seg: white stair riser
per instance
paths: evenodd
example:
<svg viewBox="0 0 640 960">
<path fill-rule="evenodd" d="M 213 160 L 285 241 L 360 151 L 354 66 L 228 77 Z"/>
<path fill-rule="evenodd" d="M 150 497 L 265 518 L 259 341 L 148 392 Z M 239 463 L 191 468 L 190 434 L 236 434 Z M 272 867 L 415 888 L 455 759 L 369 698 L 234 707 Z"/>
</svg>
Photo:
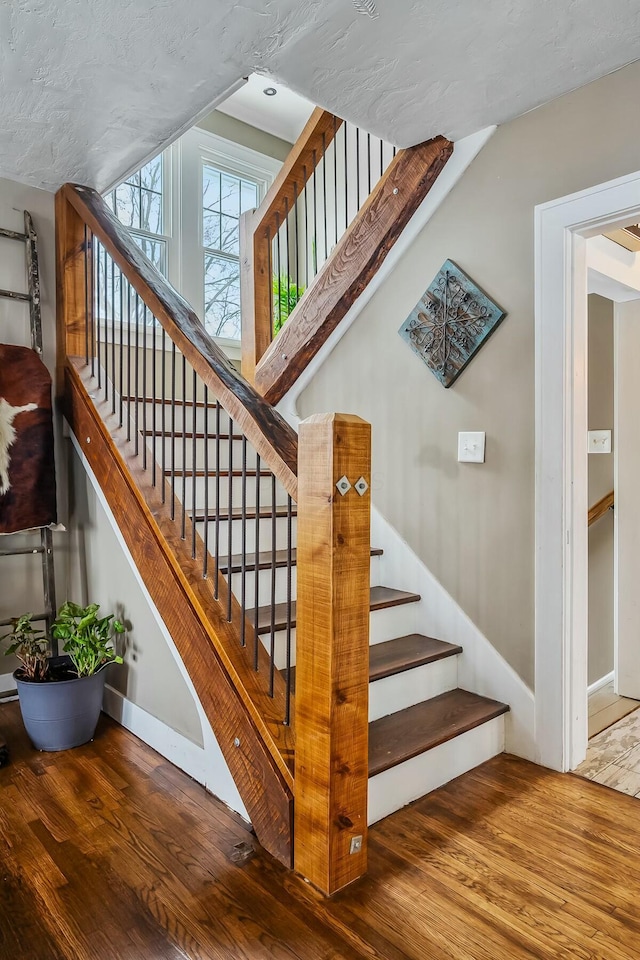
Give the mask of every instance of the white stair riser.
<svg viewBox="0 0 640 960">
<path fill-rule="evenodd" d="M 369 779 L 368 796 L 368 823 L 372 824 L 497 755 L 504 751 L 505 733 L 504 716 L 500 716 L 450 740 L 445 743 Z"/>
<path fill-rule="evenodd" d="M 260 570 L 258 574 L 259 606 L 265 606 L 271 603 L 271 570 Z M 280 567 L 276 569 L 275 588 L 275 603 L 285 602 L 287 598 L 287 567 Z M 255 571 L 247 571 L 245 575 L 245 586 L 246 608 L 254 607 L 255 601 Z M 242 594 L 242 573 L 233 573 L 232 578 L 232 590 L 239 602 Z M 296 565 L 291 567 L 292 589 L 291 597 L 295 601 L 297 580 L 296 573 Z"/>
<path fill-rule="evenodd" d="M 260 541 L 259 546 L 261 551 L 271 550 L 272 524 L 271 518 L 264 518 L 259 521 L 260 527 Z M 277 517 L 276 522 L 276 549 L 283 550 L 287 548 L 287 525 L 288 521 L 286 517 Z M 242 549 L 242 523 L 238 520 L 231 521 L 232 534 L 231 550 L 232 554 L 239 554 Z M 229 521 L 221 520 L 219 524 L 219 552 L 221 557 L 226 557 L 228 552 L 228 531 Z M 245 533 L 247 553 L 253 553 L 255 549 L 255 520 L 246 520 L 246 529 Z M 210 520 L 208 526 L 208 549 L 213 555 L 215 540 L 215 520 Z M 296 541 L 296 518 L 292 517 L 292 546 Z M 203 539 L 205 525 L 203 521 L 196 524 L 198 532 Z"/>
<path fill-rule="evenodd" d="M 231 492 L 229 477 L 221 476 L 219 480 L 219 490 L 218 494 L 220 507 L 224 507 L 228 504 L 230 492 L 232 505 L 236 508 L 242 508 L 242 477 L 231 477 Z M 206 484 L 204 477 L 195 477 L 195 499 L 196 509 L 204 511 L 206 489 L 208 486 L 208 507 L 211 512 L 215 510 L 216 500 L 216 477 L 213 473 Z M 184 501 L 190 511 L 194 497 L 193 474 L 187 473 L 184 482 L 182 474 L 175 474 L 175 494 L 182 503 L 184 493 Z M 269 507 L 272 502 L 272 488 L 271 477 L 262 477 L 260 483 L 260 502 L 261 508 Z M 248 510 L 256 504 L 256 477 L 246 477 L 246 503 Z M 279 483 L 276 483 L 276 504 L 286 507 L 287 502 L 287 494 Z M 172 478 L 167 477 L 169 484 Z"/>
<path fill-rule="evenodd" d="M 369 683 L 369 720 L 373 721 L 457 688 L 458 681 L 457 657 L 448 657 L 437 661 L 407 670 L 402 673 Z"/>
<path fill-rule="evenodd" d="M 420 623 L 417 611 L 421 608 L 421 604 L 417 602 L 404 604 L 375 611 L 370 620 L 370 644 L 375 644 L 413 633 L 420 633 Z"/>
<path fill-rule="evenodd" d="M 182 432 L 184 422 L 187 431 L 193 431 L 194 418 L 196 426 L 196 432 L 204 432 L 206 423 L 207 430 L 210 434 L 217 431 L 216 408 L 209 408 L 206 418 L 204 407 L 196 407 L 194 412 L 193 406 L 188 403 L 185 407 L 178 400 L 173 408 L 170 404 L 155 404 L 147 400 L 146 404 L 138 403 L 138 411 L 139 423 L 142 427 L 143 417 L 143 408 L 146 408 L 146 424 L 148 429 L 152 429 L 154 411 L 155 409 L 155 428 L 158 432 L 162 430 Z M 220 433 L 228 432 L 229 418 L 225 411 L 220 409 Z M 136 404 L 132 404 L 132 412 Z"/>
<path fill-rule="evenodd" d="M 188 470 L 194 465 L 194 448 L 196 469 L 204 469 L 205 461 L 205 439 L 194 439 L 187 437 L 183 444 L 182 435 L 178 434 L 174 441 L 169 437 L 155 436 L 155 459 L 159 465 L 169 471 L 174 468 L 180 470 L 185 464 Z M 229 448 L 231 444 L 228 440 L 221 439 L 219 446 L 219 465 L 222 470 L 229 468 Z M 242 440 L 234 440 L 232 470 L 242 470 Z M 215 439 L 208 439 L 208 470 L 213 471 L 216 467 L 217 463 Z M 256 469 L 256 453 L 247 443 L 247 469 Z M 154 449 L 152 436 L 147 436 L 146 441 L 149 452 Z"/>
</svg>

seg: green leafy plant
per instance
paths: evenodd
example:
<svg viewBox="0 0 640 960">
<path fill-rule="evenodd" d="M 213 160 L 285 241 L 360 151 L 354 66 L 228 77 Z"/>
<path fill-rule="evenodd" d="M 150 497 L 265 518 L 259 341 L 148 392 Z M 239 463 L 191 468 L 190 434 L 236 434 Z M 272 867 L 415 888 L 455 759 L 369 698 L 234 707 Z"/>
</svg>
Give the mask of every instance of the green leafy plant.
<svg viewBox="0 0 640 960">
<path fill-rule="evenodd" d="M 278 333 L 293 311 L 305 291 L 305 287 L 297 285 L 288 275 L 274 276 L 272 280 L 273 300 L 273 329 L 274 337 Z"/>
<path fill-rule="evenodd" d="M 5 655 L 14 654 L 22 665 L 23 674 L 26 679 L 37 681 L 45 681 L 48 677 L 48 659 L 50 655 L 50 645 L 46 634 L 41 631 L 34 629 L 32 622 L 32 613 L 27 613 L 12 620 L 12 631 L 0 638 L 2 640 L 9 638 L 13 641 L 6 650 Z"/>
<path fill-rule="evenodd" d="M 112 615 L 100 618 L 98 615 L 99 605 L 94 603 L 84 607 L 67 600 L 61 607 L 52 628 L 52 636 L 63 643 L 63 651 L 69 656 L 75 667 L 79 678 L 92 676 L 103 666 L 110 662 L 123 663 L 123 658 L 117 654 L 113 644 L 115 635 L 124 633 L 125 626 Z"/>
</svg>

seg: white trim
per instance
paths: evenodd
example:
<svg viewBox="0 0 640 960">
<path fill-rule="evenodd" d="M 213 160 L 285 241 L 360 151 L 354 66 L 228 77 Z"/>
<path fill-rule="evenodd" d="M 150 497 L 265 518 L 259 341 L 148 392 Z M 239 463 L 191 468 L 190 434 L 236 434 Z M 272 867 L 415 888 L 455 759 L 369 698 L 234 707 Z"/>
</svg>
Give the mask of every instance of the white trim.
<svg viewBox="0 0 640 960">
<path fill-rule="evenodd" d="M 614 680 L 614 671 L 611 672 L 590 684 L 587 688 L 587 692 L 588 696 L 596 692 L 606 686 Z"/>
<path fill-rule="evenodd" d="M 0 674 L 0 694 L 12 693 L 17 691 L 16 683 L 11 672 L 6 674 Z M 6 699 L 2 701 L 6 703 Z"/>
<path fill-rule="evenodd" d="M 194 686 L 167 628 L 145 585 L 102 490 L 73 432 L 68 426 L 71 441 L 113 530 L 134 576 L 149 606 L 151 612 L 193 697 L 201 723 L 204 748 L 194 747 L 202 750 L 202 756 L 195 754 L 186 748 L 182 742 L 185 738 L 162 723 L 164 731 L 149 722 L 143 727 L 139 725 L 138 729 L 151 730 L 155 739 L 151 746 L 172 762 L 177 762 L 171 757 L 181 755 L 200 773 L 189 773 L 230 807 L 248 820 L 248 815 L 205 713 L 195 691 Z M 141 721 L 139 713 L 129 711 L 130 722 Z M 129 727 L 144 740 L 143 735 Z"/>
<path fill-rule="evenodd" d="M 539 762 L 559 770 L 573 769 L 587 754 L 587 507 L 587 248 L 586 239 L 635 221 L 640 217 L 640 172 L 535 207 L 536 469 L 535 538 L 535 643 L 536 739 Z"/>
</svg>

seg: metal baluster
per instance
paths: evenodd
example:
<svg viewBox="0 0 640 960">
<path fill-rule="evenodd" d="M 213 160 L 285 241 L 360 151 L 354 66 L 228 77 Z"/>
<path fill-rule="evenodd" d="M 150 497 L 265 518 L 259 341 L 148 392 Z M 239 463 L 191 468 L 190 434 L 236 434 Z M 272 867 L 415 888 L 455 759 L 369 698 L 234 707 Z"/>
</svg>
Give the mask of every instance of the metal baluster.
<svg viewBox="0 0 640 960">
<path fill-rule="evenodd" d="M 233 498 L 233 430 L 234 426 L 233 421 L 229 415 L 228 458 L 228 478 L 227 525 L 227 557 L 228 571 L 227 619 L 230 623 L 232 619 L 231 565 L 232 551 L 232 520 Z"/>
<path fill-rule="evenodd" d="M 337 165 L 337 119 L 334 114 L 333 121 L 333 147 L 334 169 L 334 222 L 335 244 L 337 246 L 338 238 L 338 190 L 337 186 L 338 182 Z"/>
<path fill-rule="evenodd" d="M 287 577 L 286 620 L 286 695 L 284 724 L 289 726 L 290 722 L 291 690 L 291 666 L 292 620 L 292 498 L 288 495 L 287 502 Z"/>
<path fill-rule="evenodd" d="M 327 216 L 327 193 L 326 170 L 327 163 L 326 160 L 326 135 L 323 130 L 322 137 L 322 155 L 323 191 L 323 210 L 324 232 L 324 260 L 328 259 L 328 239 Z"/>
<path fill-rule="evenodd" d="M 309 284 L 309 242 L 308 219 L 308 183 L 306 175 L 306 166 L 303 167 L 304 197 L 304 209 L 305 231 L 304 256 L 305 266 L 305 289 L 307 289 Z"/>
<path fill-rule="evenodd" d="M 101 246 L 98 242 L 98 255 L 96 259 L 97 263 L 97 287 L 96 310 L 96 328 L 97 352 L 98 390 L 101 386 L 101 356 L 100 333 L 100 322 L 101 304 L 100 300 L 101 286 L 100 264 L 101 260 Z M 105 274 L 105 287 L 106 285 L 106 272 Z"/>
<path fill-rule="evenodd" d="M 175 520 L 176 482 L 176 450 L 175 446 L 176 440 L 176 345 L 172 340 L 171 373 L 171 478 L 171 521 Z"/>
<path fill-rule="evenodd" d="M 276 216 L 276 241 L 277 245 L 276 250 L 277 286 L 278 294 L 277 302 L 278 316 L 278 329 L 280 329 L 282 321 L 281 310 L 281 270 L 280 247 L 280 218 L 279 213 Z"/>
<path fill-rule="evenodd" d="M 356 126 L 355 130 L 356 146 L 356 214 L 360 207 L 360 129 Z"/>
<path fill-rule="evenodd" d="M 208 388 L 205 383 L 204 388 L 204 413 L 203 430 L 205 439 L 204 442 L 204 511 L 206 516 L 209 517 L 209 457 L 208 440 L 209 436 L 208 419 L 209 408 L 208 407 Z M 203 578 L 207 580 L 208 572 L 208 522 L 204 527 L 203 574 Z"/>
<path fill-rule="evenodd" d="M 84 240 L 83 244 L 84 256 L 84 275 L 85 297 L 85 365 L 88 366 L 89 362 L 89 282 L 88 273 L 89 269 L 88 254 L 88 231 L 86 223 L 84 226 Z"/>
<path fill-rule="evenodd" d="M 157 456 L 156 451 L 157 417 L 157 356 L 156 352 L 157 344 L 155 321 L 151 329 L 152 345 L 152 438 L 152 486 L 156 485 Z M 164 437 L 162 441 L 164 444 Z"/>
<path fill-rule="evenodd" d="M 186 455 L 186 359 L 183 354 L 182 359 L 182 469 L 181 498 L 181 539 L 186 541 L 186 480 L 187 476 Z M 192 509 L 192 515 L 195 515 L 195 509 Z"/>
<path fill-rule="evenodd" d="M 116 376 L 115 368 L 116 356 L 115 331 L 115 280 L 116 264 L 112 259 L 111 264 L 112 275 L 111 282 L 111 329 L 112 343 L 111 347 L 112 361 L 111 375 L 112 397 L 112 415 L 115 415 L 116 405 L 115 398 Z"/>
<path fill-rule="evenodd" d="M 127 398 L 127 440 L 131 441 L 131 298 L 132 290 L 131 285 L 127 280 Z"/>
<path fill-rule="evenodd" d="M 380 178 L 382 178 L 384 170 L 384 161 L 383 152 L 384 142 L 381 137 L 380 142 Z"/>
<path fill-rule="evenodd" d="M 105 403 L 108 399 L 108 361 L 109 355 L 107 331 L 108 331 L 108 279 L 108 255 L 105 248 L 105 281 L 104 314 L 104 397 Z M 111 260 L 111 264 L 113 269 L 113 261 Z"/>
<path fill-rule="evenodd" d="M 370 133 L 367 133 L 367 162 L 368 184 L 368 196 L 371 192 L 372 186 L 371 159 L 371 137 Z"/>
<path fill-rule="evenodd" d="M 289 258 L 289 212 L 288 199 L 285 197 L 285 213 L 283 221 L 285 244 L 285 263 L 286 267 L 285 271 L 286 295 L 285 322 L 287 318 L 290 300 L 290 286 L 291 282 Z"/>
<path fill-rule="evenodd" d="M 299 289 L 300 285 L 299 272 L 299 246 L 298 213 L 298 187 L 297 180 L 294 184 L 294 216 L 295 238 L 295 303 L 297 304 L 299 297 Z"/>
<path fill-rule="evenodd" d="M 125 278 L 120 270 L 119 297 L 119 399 L 119 426 L 122 427 L 123 423 L 124 393 L 124 368 L 123 364 L 124 360 L 124 300 L 123 295 Z"/>
<path fill-rule="evenodd" d="M 276 525 L 277 521 L 276 514 L 276 477 L 273 473 L 271 488 L 271 578 L 270 607 L 270 663 L 269 696 L 274 697 L 275 653 L 275 607 L 276 585 Z"/>
<path fill-rule="evenodd" d="M 139 295 L 136 291 L 135 298 L 135 360 L 134 383 L 135 398 L 134 403 L 135 454 L 137 456 L 139 452 Z"/>
<path fill-rule="evenodd" d="M 315 277 L 317 273 L 317 213 L 317 166 L 316 151 L 314 148 L 313 153 L 313 170 L 312 174 L 313 188 L 313 217 L 314 239 L 312 247 L 312 277 Z"/>
<path fill-rule="evenodd" d="M 162 331 L 162 341 L 161 360 L 162 364 L 161 381 L 161 409 L 162 453 L 161 476 L 162 503 L 166 503 L 166 400 L 166 331 L 163 326 Z"/>
<path fill-rule="evenodd" d="M 192 464 L 192 544 L 191 549 L 192 559 L 196 559 L 196 524 L 195 520 L 196 506 L 196 479 L 197 475 L 196 464 L 197 422 L 197 375 L 194 368 L 193 373 L 192 384 L 193 396 L 192 400 L 193 406 L 192 411 L 193 415 Z M 206 508 L 204 512 L 205 520 L 205 530 L 208 526 L 208 516 Z M 207 440 L 206 435 L 203 441 L 206 449 Z"/>
<path fill-rule="evenodd" d="M 214 596 L 216 600 L 219 598 L 219 568 L 220 546 L 220 440 L 220 404 L 217 400 L 216 413 L 216 467 L 215 490 L 215 519 L 214 542 L 214 561 L 215 565 L 214 578 Z M 231 564 L 231 556 L 229 555 L 227 559 L 229 564 Z"/>
<path fill-rule="evenodd" d="M 247 512 L 246 497 L 247 443 L 246 438 L 243 434 L 242 445 L 241 495 L 241 614 L 241 646 L 246 646 L 246 530 Z M 231 583 L 231 568 L 229 571 L 229 583 Z"/>
<path fill-rule="evenodd" d="M 95 377 L 96 337 L 95 325 L 97 316 L 100 313 L 96 303 L 96 296 L 99 296 L 99 259 L 98 242 L 92 234 L 92 290 L 90 291 L 91 311 L 90 333 L 91 341 L 91 372 L 92 378 Z"/>
<path fill-rule="evenodd" d="M 254 668 L 257 672 L 259 667 L 258 646 L 259 642 L 258 627 L 259 591 L 260 555 L 260 537 L 261 473 L 261 457 L 256 453 L 256 483 L 255 498 L 256 508 L 255 531 L 254 606 Z"/>
<path fill-rule="evenodd" d="M 146 470 L 147 466 L 147 306 L 145 302 L 143 305 L 143 355 L 142 378 L 143 389 L 142 420 L 143 454 L 143 469 Z"/>
<path fill-rule="evenodd" d="M 344 171 L 345 193 L 345 233 L 347 229 L 349 221 L 348 208 L 348 184 L 349 176 L 348 153 L 348 125 L 345 120 L 343 124 L 344 134 Z"/>
</svg>

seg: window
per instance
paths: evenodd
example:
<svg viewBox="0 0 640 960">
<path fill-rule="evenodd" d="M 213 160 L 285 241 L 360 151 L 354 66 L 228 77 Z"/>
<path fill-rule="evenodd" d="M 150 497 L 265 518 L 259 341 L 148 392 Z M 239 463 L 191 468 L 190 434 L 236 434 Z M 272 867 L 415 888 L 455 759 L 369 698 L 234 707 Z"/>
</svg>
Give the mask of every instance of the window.
<svg viewBox="0 0 640 960">
<path fill-rule="evenodd" d="M 240 340 L 240 278 L 239 255 L 239 220 L 242 213 L 259 205 L 258 183 L 232 174 L 204 162 L 202 175 L 202 230 L 204 253 L 204 314 L 206 327 L 214 336 L 235 340 Z"/>
<path fill-rule="evenodd" d="M 192 306 L 207 328 L 232 358 L 239 359 L 239 342 L 241 334 L 240 303 L 239 221 L 242 213 L 259 205 L 281 164 L 278 160 L 218 137 L 200 128 L 192 128 L 160 155 L 152 160 L 109 193 L 107 202 L 121 222 L 129 228 L 133 238 L 147 256 Z"/>
<path fill-rule="evenodd" d="M 163 275 L 167 276 L 167 242 L 164 238 L 165 213 L 164 170 L 164 157 L 162 153 L 133 174 L 109 194 L 107 201 L 120 221 L 129 228 L 133 238 L 153 264 Z"/>
</svg>

